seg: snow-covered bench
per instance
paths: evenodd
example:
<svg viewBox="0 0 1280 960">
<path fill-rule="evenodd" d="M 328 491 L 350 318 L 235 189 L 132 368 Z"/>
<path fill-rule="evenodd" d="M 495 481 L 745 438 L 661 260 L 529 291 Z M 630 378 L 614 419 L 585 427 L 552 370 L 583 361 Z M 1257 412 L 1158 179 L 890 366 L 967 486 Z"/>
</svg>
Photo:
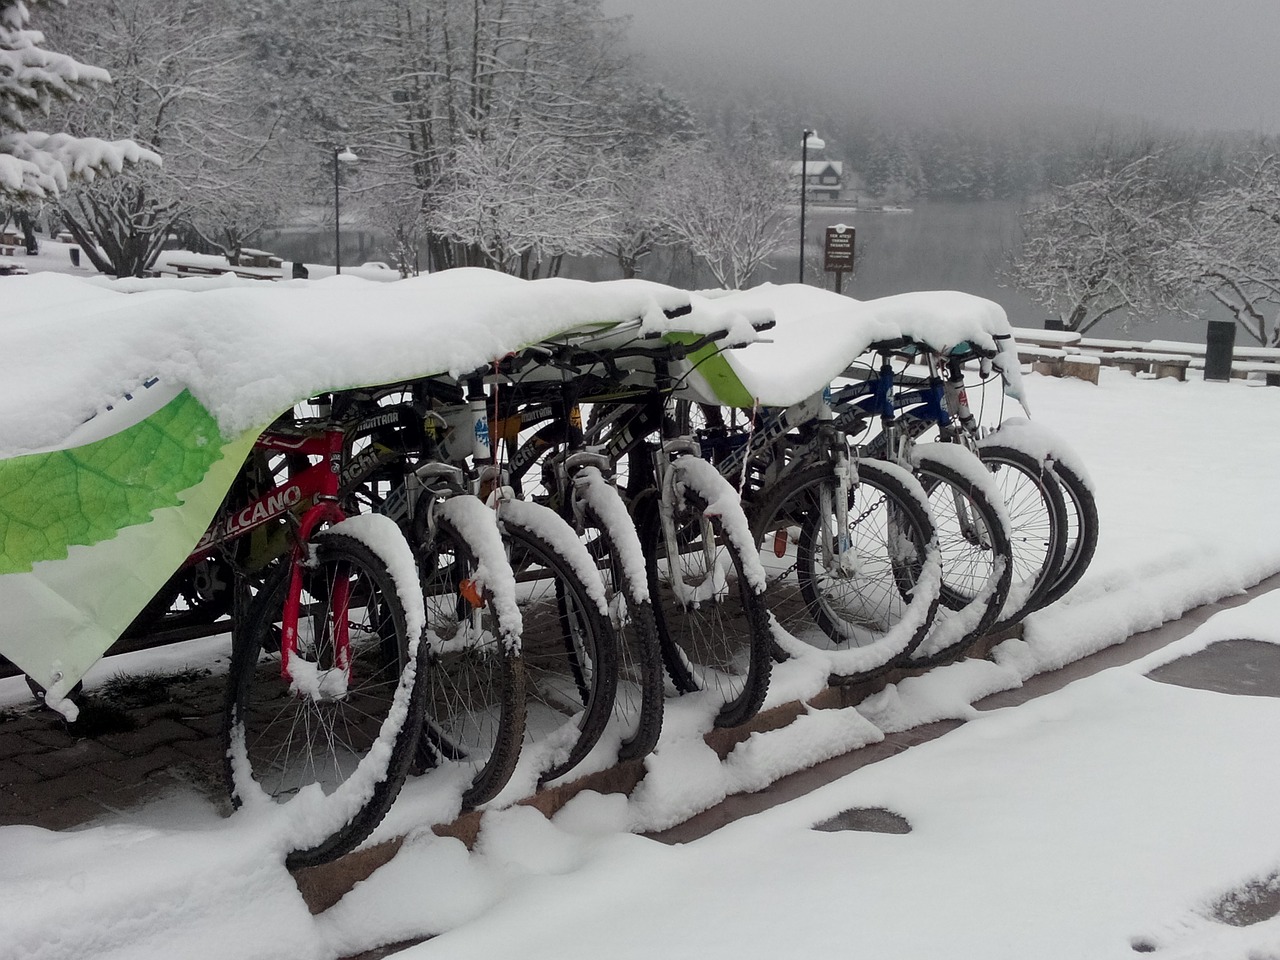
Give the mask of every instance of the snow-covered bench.
<svg viewBox="0 0 1280 960">
<path fill-rule="evenodd" d="M 1033 372 L 1052 377 L 1069 377 L 1084 380 L 1096 384 L 1098 380 L 1098 358 L 1081 354 L 1076 347 L 1068 346 L 1059 349 L 1037 346 L 1026 346 L 1019 342 L 1018 347 L 1018 355 L 1021 362 L 1031 364 Z"/>
<path fill-rule="evenodd" d="M 1011 332 L 1021 348 L 1025 345 L 1059 349 L 1077 346 L 1081 343 L 1081 336 L 1078 332 L 1072 331 L 1044 330 L 1032 328 L 1012 327 Z"/>
</svg>

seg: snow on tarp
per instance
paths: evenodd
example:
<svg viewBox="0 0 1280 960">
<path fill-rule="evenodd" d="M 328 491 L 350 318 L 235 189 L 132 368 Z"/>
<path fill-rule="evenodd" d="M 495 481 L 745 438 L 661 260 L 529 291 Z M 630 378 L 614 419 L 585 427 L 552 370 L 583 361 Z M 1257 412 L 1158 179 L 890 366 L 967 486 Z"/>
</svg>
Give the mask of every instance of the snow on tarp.
<svg viewBox="0 0 1280 960">
<path fill-rule="evenodd" d="M 688 293 L 645 281 L 590 282 L 561 279 L 525 281 L 484 269 L 458 269 L 384 285 L 349 277 L 270 284 L 247 280 L 118 281 L 109 285 L 51 273 L 6 279 L 0 319 L 0 457 L 9 457 L 57 444 L 93 414 L 153 378 L 184 385 L 214 417 L 225 437 L 265 425 L 296 402 L 321 391 L 472 370 L 524 345 L 579 328 L 611 324 L 638 317 L 657 325 L 667 325 L 663 311 L 688 304 Z M 700 330 L 697 313 L 680 318 L 680 329 Z"/>
<path fill-rule="evenodd" d="M 773 313 L 777 325 L 763 335 L 762 341 L 725 353 L 725 359 L 736 375 L 746 396 L 766 406 L 790 406 L 818 393 L 875 343 L 906 336 L 943 354 L 965 342 L 991 352 L 1003 349 L 1011 330 L 1004 309 L 993 301 L 958 291 L 921 291 L 861 301 L 803 284 L 764 284 L 748 290 L 725 293 L 705 292 L 716 304 L 739 311 L 766 309 Z M 742 399 L 726 396 L 723 388 L 708 385 L 703 399 L 736 403 Z M 1016 361 L 1009 376 L 1014 397 L 1020 395 Z"/>
<path fill-rule="evenodd" d="M 672 328 L 664 311 L 687 306 L 689 294 L 646 281 L 524 281 L 491 271 L 463 269 L 386 285 L 350 278 L 271 284 L 234 278 L 199 281 L 92 281 L 51 273 L 7 279 L 0 309 L 0 607 L 8 614 L 0 636 L 0 651 L 47 689 L 53 706 L 105 651 L 198 542 L 258 432 L 283 411 L 317 392 L 476 369 L 512 350 L 554 335 L 642 318 L 642 327 Z M 695 311 L 679 319 L 680 330 L 719 330 L 722 321 Z"/>
</svg>

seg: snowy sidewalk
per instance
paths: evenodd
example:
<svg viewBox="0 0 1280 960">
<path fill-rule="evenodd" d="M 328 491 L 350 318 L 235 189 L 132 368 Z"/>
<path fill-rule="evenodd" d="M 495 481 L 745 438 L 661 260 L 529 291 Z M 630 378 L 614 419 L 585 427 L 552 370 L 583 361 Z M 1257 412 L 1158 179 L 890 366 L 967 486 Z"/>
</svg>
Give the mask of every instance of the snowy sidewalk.
<svg viewBox="0 0 1280 960">
<path fill-rule="evenodd" d="M 326 929 L 405 936 L 412 927 L 446 931 L 400 955 L 408 958 L 513 956 L 542 958 L 605 955 L 615 958 L 674 956 L 757 958 L 853 955 L 908 960 L 943 957 L 992 960 L 1120 960 L 1153 951 L 1166 960 L 1258 960 L 1280 956 L 1280 816 L 1274 804 L 1280 782 L 1273 735 L 1280 722 L 1280 698 L 1259 695 L 1249 681 L 1280 663 L 1280 591 L 1273 591 L 1239 609 L 1226 611 L 1188 637 L 1135 663 L 1109 669 L 1018 707 L 989 711 L 947 735 L 688 844 L 662 847 L 614 832 L 626 813 L 614 798 L 587 797 L 546 826 L 512 813 L 473 854 L 455 854 L 448 842 L 419 839 L 395 876 L 377 877 L 326 919 Z M 1244 682 L 1227 693 L 1154 681 L 1214 661 Z M 813 830 L 835 818 L 866 824 L 872 810 L 899 830 Z M 386 902 L 412 878 L 428 906 Z"/>
<path fill-rule="evenodd" d="M 861 955 L 911 957 L 1133 957 L 1135 947 L 1160 949 L 1162 958 L 1212 956 L 1215 960 L 1280 957 L 1276 920 L 1238 928 L 1214 919 L 1216 905 L 1248 901 L 1247 892 L 1280 887 L 1274 732 L 1280 726 L 1280 701 L 1150 681 L 1145 674 L 1214 640 L 1279 640 L 1280 592 L 1227 613 L 1144 661 L 1084 677 L 1079 683 L 1024 704 L 1023 697 L 1068 664 L 1058 679 L 1128 658 L 1137 644 L 1104 648 L 1184 614 L 1198 624 L 1213 609 L 1196 607 L 1237 593 L 1280 570 L 1280 515 L 1268 503 L 1280 463 L 1280 390 L 1141 379 L 1105 370 L 1099 385 L 1027 378 L 1035 415 L 1078 447 L 1097 484 L 1103 526 L 1095 562 L 1069 597 L 1028 620 L 1025 641 L 1008 641 L 993 662 L 968 661 L 902 683 L 854 709 L 803 714 L 786 735 L 724 763 L 696 742 L 676 738 L 651 762 L 646 796 L 584 794 L 550 821 L 526 807 L 492 811 L 474 850 L 420 827 L 451 815 L 411 782 L 389 817 L 388 829 L 410 835 L 398 855 L 333 909 L 313 918 L 283 866 L 279 824 L 243 813 L 229 819 L 202 788 L 220 761 L 195 757 L 202 708 L 176 694 L 138 729 L 156 727 L 158 752 L 193 760 L 189 782 L 162 801 L 106 815 L 86 830 L 4 827 L 0 860 L 0 958 L 345 957 L 377 945 L 441 934 L 410 956 L 831 956 L 857 945 Z M 917 739 L 937 721 L 953 729 L 764 812 L 675 847 L 630 834 L 687 820 L 690 804 L 714 804 L 726 784 L 746 783 L 788 752 L 809 749 L 815 736 Z M 0 721 L 0 738 L 13 732 L 18 753 L 0 756 L 30 777 L 43 762 L 55 780 L 89 773 L 101 788 L 127 796 L 131 785 L 112 776 L 109 749 L 151 790 L 170 775 L 146 770 L 129 752 L 147 749 L 144 736 L 103 732 L 104 744 L 49 744 L 51 730 Z M 853 808 L 884 807 L 911 825 L 909 835 L 812 831 L 810 827 Z M 24 685 L 0 696 L 0 713 L 27 697 Z M 220 676 L 200 724 L 220 710 Z M 38 818 L 70 797 L 25 806 Z M 150 663 L 148 669 L 172 671 L 189 663 Z"/>
</svg>

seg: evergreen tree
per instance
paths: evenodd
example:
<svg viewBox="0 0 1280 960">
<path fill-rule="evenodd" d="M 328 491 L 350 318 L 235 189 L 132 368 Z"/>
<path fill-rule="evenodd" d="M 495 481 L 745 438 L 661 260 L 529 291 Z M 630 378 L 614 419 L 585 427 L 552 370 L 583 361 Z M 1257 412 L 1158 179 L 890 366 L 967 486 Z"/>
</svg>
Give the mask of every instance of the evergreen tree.
<svg viewBox="0 0 1280 960">
<path fill-rule="evenodd" d="M 0 0 L 0 198 L 23 201 L 54 196 L 65 190 L 72 179 L 91 180 L 99 172 L 118 172 L 125 164 L 145 160 L 159 165 L 159 156 L 129 140 L 108 142 L 92 137 L 34 131 L 28 125 L 35 114 L 48 114 L 55 102 L 77 100 L 85 93 L 111 81 L 107 71 L 44 48 L 42 34 L 29 28 L 30 8 L 42 0 Z"/>
</svg>

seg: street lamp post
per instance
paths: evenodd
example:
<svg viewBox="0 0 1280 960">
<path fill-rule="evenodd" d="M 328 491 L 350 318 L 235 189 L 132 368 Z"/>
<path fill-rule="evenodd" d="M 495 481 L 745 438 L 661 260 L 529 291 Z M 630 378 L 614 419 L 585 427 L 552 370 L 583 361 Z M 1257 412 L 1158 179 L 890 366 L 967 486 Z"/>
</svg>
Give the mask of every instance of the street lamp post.
<svg viewBox="0 0 1280 960">
<path fill-rule="evenodd" d="M 816 150 L 821 150 L 825 148 L 825 142 L 819 138 L 815 130 L 806 129 L 803 131 L 802 146 L 801 192 L 800 205 L 800 237 L 798 283 L 804 284 L 804 255 L 806 220 L 807 192 L 807 158 L 810 147 Z"/>
<path fill-rule="evenodd" d="M 355 163 L 359 158 L 347 147 L 340 148 L 334 147 L 333 152 L 335 225 L 335 273 L 340 274 L 341 270 L 340 239 L 339 172 L 339 163 Z"/>
</svg>

